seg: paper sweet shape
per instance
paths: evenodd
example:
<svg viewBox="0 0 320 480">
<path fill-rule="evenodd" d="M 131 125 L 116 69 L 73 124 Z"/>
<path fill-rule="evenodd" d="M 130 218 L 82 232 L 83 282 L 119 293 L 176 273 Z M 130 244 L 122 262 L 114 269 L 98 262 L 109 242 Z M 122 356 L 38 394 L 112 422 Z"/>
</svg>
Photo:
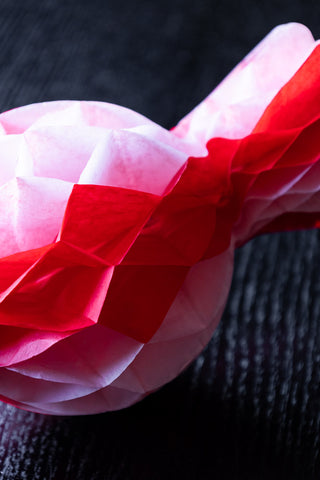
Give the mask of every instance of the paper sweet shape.
<svg viewBox="0 0 320 480">
<path fill-rule="evenodd" d="M 107 103 L 64 101 L 35 104 L 5 112 L 0 117 L 0 399 L 21 408 L 42 413 L 71 415 L 95 413 L 127 407 L 174 378 L 198 355 L 210 339 L 221 317 L 228 294 L 232 275 L 234 249 L 257 234 L 279 230 L 318 227 L 320 218 L 320 49 L 307 28 L 298 24 L 288 24 L 276 28 L 250 53 L 208 97 L 169 132 L 136 112 Z"/>
</svg>

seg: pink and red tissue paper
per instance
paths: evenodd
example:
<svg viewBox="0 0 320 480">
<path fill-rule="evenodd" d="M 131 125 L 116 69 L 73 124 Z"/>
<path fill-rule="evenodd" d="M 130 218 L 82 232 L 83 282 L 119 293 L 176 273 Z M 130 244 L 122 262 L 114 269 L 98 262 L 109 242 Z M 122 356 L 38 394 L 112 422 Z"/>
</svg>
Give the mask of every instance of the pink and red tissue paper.
<svg viewBox="0 0 320 480">
<path fill-rule="evenodd" d="M 90 414 L 128 407 L 174 378 L 198 355 L 210 339 L 222 315 L 231 283 L 234 249 L 258 234 L 282 230 L 319 227 L 320 218 L 320 47 L 306 27 L 298 24 L 288 24 L 274 29 L 229 75 L 206 99 L 170 131 L 128 109 L 106 103 L 63 101 L 35 104 L 2 113 L 0 119 L 0 399 L 21 408 L 40 413 L 67 415 Z"/>
</svg>

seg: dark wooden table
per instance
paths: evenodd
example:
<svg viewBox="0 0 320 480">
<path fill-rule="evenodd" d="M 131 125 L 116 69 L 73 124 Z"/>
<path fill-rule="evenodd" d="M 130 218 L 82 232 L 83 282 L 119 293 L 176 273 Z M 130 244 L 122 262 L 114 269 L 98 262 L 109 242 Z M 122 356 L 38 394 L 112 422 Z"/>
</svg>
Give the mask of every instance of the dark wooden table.
<svg viewBox="0 0 320 480">
<path fill-rule="evenodd" d="M 58 417 L 33 414 L 4 405 L 0 405 L 0 480 L 102 480 L 225 479 L 236 480 L 285 479 L 319 479 L 320 369 L 320 240 L 318 231 L 259 237 L 237 252 L 234 280 L 226 312 L 209 345 L 200 357 L 177 379 L 139 404 L 123 411 L 87 417 Z M 38 101 L 62 99 L 92 99 L 118 103 L 141 112 L 166 127 L 171 127 L 206 95 L 245 54 L 276 24 L 294 20 L 307 24 L 316 36 L 320 36 L 320 7 L 318 2 L 298 0 L 258 2 L 254 1 L 162 0 L 158 2 L 119 0 L 38 1 L 0 0 L 0 105 L 2 110 Z"/>
</svg>

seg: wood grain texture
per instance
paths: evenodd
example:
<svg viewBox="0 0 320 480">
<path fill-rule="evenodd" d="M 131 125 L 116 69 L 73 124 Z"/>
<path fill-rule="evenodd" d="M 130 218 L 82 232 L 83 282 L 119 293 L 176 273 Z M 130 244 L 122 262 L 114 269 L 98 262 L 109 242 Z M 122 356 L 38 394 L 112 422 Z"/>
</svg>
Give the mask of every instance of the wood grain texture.
<svg viewBox="0 0 320 480">
<path fill-rule="evenodd" d="M 319 439 L 320 409 L 320 278 L 319 274 L 320 240 L 318 231 L 259 237 L 238 251 L 233 285 L 225 314 L 208 347 L 180 377 L 139 404 L 123 411 L 94 416 L 68 418 L 39 415 L 21 411 L 6 405 L 0 405 L 0 480 L 110 480 L 217 479 L 221 480 L 318 479 L 320 474 Z M 138 2 L 86 0 L 58 2 L 51 0 L 36 1 L 2 0 L 0 4 L 0 105 L 2 110 L 33 102 L 67 98 L 102 100 L 122 104 L 149 116 L 169 128 L 202 99 L 245 54 L 276 24 L 292 20 L 308 24 L 315 36 L 320 37 L 320 8 L 317 2 L 271 0 L 263 6 L 252 0 L 242 2 L 199 0 L 165 0 L 154 3 L 144 0 Z"/>
</svg>

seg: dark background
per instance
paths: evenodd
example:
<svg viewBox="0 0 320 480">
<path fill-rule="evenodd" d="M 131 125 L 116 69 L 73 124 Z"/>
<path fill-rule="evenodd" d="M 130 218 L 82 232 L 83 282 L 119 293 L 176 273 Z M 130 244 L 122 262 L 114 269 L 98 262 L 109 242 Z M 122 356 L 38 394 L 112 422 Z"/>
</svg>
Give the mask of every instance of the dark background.
<svg viewBox="0 0 320 480">
<path fill-rule="evenodd" d="M 180 377 L 139 404 L 124 411 L 93 416 L 64 418 L 39 415 L 21 411 L 6 405 L 0 405 L 0 478 L 11 480 L 87 480 L 228 479 L 232 480 L 289 479 L 316 479 L 320 477 L 319 449 L 320 445 L 320 277 L 319 273 L 320 241 L 318 232 L 314 231 L 260 237 L 238 251 L 233 285 L 225 314 L 207 349 Z M 174 0 L 108 1 L 0 0 L 0 110 L 39 101 L 62 99 L 90 99 L 118 103 L 143 113 L 165 127 L 171 127 L 206 95 L 251 48 L 276 24 L 297 21 L 307 24 L 316 38 L 320 36 L 320 5 L 318 1 L 289 0 L 247 1 Z"/>
</svg>

